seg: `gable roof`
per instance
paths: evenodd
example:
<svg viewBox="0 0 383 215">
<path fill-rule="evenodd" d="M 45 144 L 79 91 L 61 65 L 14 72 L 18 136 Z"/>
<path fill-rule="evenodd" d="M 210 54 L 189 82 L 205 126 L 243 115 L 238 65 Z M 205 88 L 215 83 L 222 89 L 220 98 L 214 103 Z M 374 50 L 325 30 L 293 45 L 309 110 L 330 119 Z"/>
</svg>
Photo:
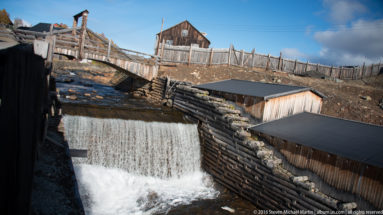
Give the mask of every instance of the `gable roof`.
<svg viewBox="0 0 383 215">
<path fill-rule="evenodd" d="M 29 31 L 42 32 L 49 32 L 50 30 L 50 25 L 52 24 L 48 23 L 39 23 L 35 25 L 28 29 Z M 53 27 L 53 30 L 61 30 L 65 28 L 56 27 Z"/>
<path fill-rule="evenodd" d="M 207 90 L 211 90 L 224 92 L 229 93 L 249 96 L 260 97 L 265 99 L 265 100 L 278 97 L 292 94 L 307 91 L 311 91 L 317 95 L 323 98 L 324 95 L 308 87 L 295 86 L 289 85 L 273 84 L 258 82 L 247 81 L 243 80 L 231 79 L 232 80 L 227 80 L 198 85 L 194 86 L 194 87 Z"/>
<path fill-rule="evenodd" d="M 202 34 L 199 30 L 192 25 L 188 20 L 185 20 L 175 25 L 173 25 L 173 26 L 166 29 L 162 31 L 163 32 L 167 31 L 179 25 L 181 25 L 181 24 L 186 22 L 187 23 L 193 28 L 204 38 L 210 43 L 211 43 L 206 37 L 206 36 Z M 159 35 L 161 32 L 160 32 L 155 35 Z"/>
<path fill-rule="evenodd" d="M 260 124 L 250 128 L 250 130 L 289 141 L 290 142 L 306 146 L 340 156 L 346 158 L 379 167 L 383 167 L 383 156 L 380 155 L 383 153 L 383 127 L 364 123 L 336 118 L 323 115 L 305 112 L 273 121 Z"/>
</svg>

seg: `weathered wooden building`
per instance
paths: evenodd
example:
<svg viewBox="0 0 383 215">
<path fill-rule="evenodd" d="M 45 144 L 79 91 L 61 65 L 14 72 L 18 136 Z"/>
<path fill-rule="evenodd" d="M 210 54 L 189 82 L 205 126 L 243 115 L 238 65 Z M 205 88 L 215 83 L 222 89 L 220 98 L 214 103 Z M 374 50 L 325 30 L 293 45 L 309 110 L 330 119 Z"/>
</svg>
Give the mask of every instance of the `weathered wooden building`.
<svg viewBox="0 0 383 215">
<path fill-rule="evenodd" d="M 320 93 L 308 87 L 292 86 L 289 85 L 273 84 L 232 79 L 216 82 L 198 85 L 196 87 L 210 92 L 211 94 L 223 97 L 228 100 L 235 102 L 239 106 L 243 107 L 245 111 L 251 115 L 259 122 L 264 122 L 282 118 L 306 111 L 307 112 L 320 113 L 323 95 Z"/>
<path fill-rule="evenodd" d="M 308 176 L 322 192 L 333 195 L 337 198 L 350 202 L 357 202 L 358 208 L 383 209 L 383 159 L 382 155 L 383 151 L 383 127 L 316 114 L 304 112 L 293 116 L 253 126 L 250 130 L 254 135 L 262 137 L 278 151 L 286 162 L 283 162 L 285 168 L 295 174 L 299 174 Z M 334 191 L 334 188 L 342 192 L 342 195 Z"/>
<path fill-rule="evenodd" d="M 202 33 L 195 28 L 189 21 L 186 20 L 184 21 L 157 34 L 157 44 L 160 44 L 163 40 L 165 44 L 176 46 L 194 46 L 202 48 L 208 48 L 210 44 L 210 41 L 206 38 L 204 33 Z"/>
</svg>

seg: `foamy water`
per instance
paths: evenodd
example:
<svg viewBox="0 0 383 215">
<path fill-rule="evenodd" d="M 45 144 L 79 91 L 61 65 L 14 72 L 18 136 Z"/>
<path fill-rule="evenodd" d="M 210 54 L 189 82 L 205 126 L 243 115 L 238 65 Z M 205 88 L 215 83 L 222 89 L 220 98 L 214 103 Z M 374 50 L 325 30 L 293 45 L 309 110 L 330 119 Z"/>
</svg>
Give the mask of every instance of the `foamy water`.
<svg viewBox="0 0 383 215">
<path fill-rule="evenodd" d="M 82 164 L 74 166 L 79 185 L 80 194 L 87 214 L 97 215 L 106 214 L 115 215 L 165 213 L 172 207 L 183 204 L 190 204 L 193 200 L 202 199 L 213 199 L 219 194 L 214 189 L 210 176 L 201 172 L 197 172 L 177 178 L 162 179 L 154 177 L 136 175 L 131 174 L 124 170 L 108 168 L 93 165 Z"/>
<path fill-rule="evenodd" d="M 201 157 L 197 126 L 192 124 L 149 122 L 115 119 L 101 119 L 88 117 L 64 116 L 65 135 L 72 149 L 88 149 L 88 157 L 75 165 L 75 170 L 81 197 L 87 214 L 142 214 L 165 213 L 172 207 L 184 204 L 189 204 L 196 199 L 211 199 L 217 197 L 219 193 L 215 191 L 211 177 L 202 171 L 200 167 Z"/>
</svg>

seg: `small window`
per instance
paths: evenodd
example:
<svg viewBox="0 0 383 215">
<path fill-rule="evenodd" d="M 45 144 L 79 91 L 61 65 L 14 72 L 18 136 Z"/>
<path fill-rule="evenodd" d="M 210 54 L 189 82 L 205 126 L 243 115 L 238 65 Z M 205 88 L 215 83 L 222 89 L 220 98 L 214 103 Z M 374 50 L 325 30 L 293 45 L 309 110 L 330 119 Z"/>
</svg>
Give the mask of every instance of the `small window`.
<svg viewBox="0 0 383 215">
<path fill-rule="evenodd" d="M 166 40 L 166 44 L 169 45 L 173 45 L 173 40 Z"/>
<path fill-rule="evenodd" d="M 187 37 L 188 35 L 188 30 L 187 29 L 183 29 L 181 32 L 181 36 L 183 37 Z"/>
</svg>

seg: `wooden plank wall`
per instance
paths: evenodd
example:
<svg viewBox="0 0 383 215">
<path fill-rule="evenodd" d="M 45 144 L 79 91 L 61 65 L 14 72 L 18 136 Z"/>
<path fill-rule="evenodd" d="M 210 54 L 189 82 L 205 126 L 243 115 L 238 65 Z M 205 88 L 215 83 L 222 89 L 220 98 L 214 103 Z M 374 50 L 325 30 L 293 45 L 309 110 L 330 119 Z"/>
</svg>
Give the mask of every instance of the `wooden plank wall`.
<svg viewBox="0 0 383 215">
<path fill-rule="evenodd" d="M 204 36 L 188 22 L 186 21 L 183 22 L 164 31 L 163 31 L 160 39 L 163 41 L 171 40 L 173 41 L 173 45 L 182 46 L 189 46 L 194 43 L 195 44 L 199 44 L 199 47 L 205 48 L 209 48 L 210 43 Z M 182 30 L 188 30 L 188 35 L 186 36 L 182 36 L 182 33 L 181 35 Z"/>
<path fill-rule="evenodd" d="M 178 85 L 176 89 L 173 106 L 186 115 L 198 121 L 202 153 L 202 165 L 204 169 L 214 177 L 215 181 L 221 184 L 225 187 L 254 203 L 259 209 L 280 210 L 309 210 L 313 211 L 324 210 L 331 211 L 351 209 L 356 207 L 356 203 L 351 203 L 337 199 L 323 193 L 315 187 L 315 184 L 309 181 L 308 177 L 298 175 L 294 175 L 282 168 L 280 159 L 273 155 L 273 152 L 265 142 L 255 140 L 246 129 L 248 119 L 240 115 L 240 111 L 230 103 L 221 98 L 209 95 L 209 92 L 186 86 Z M 335 188 L 332 192 L 338 192 Z"/>
<path fill-rule="evenodd" d="M 175 46 L 163 44 L 161 42 L 159 54 L 162 62 L 181 63 L 208 65 L 229 65 L 253 68 L 253 67 L 264 68 L 267 70 L 278 70 L 298 75 L 306 74 L 311 71 L 319 73 L 333 78 L 344 79 L 359 79 L 366 77 L 374 76 L 378 75 L 383 68 L 383 64 L 361 65 L 355 68 L 337 67 L 306 62 L 302 62 L 295 60 L 285 59 L 280 56 L 278 57 L 250 52 L 235 50 L 232 46 L 228 49 L 216 48 L 202 48 L 187 46 Z"/>
<path fill-rule="evenodd" d="M 310 91 L 305 91 L 307 92 L 302 92 L 275 98 L 269 100 L 265 103 L 262 122 L 265 122 L 283 118 L 289 116 L 306 111 L 307 112 L 315 113 L 319 114 L 321 110 L 322 102 L 322 98 L 315 94 Z"/>
<path fill-rule="evenodd" d="M 316 174 L 328 184 L 337 189 L 351 193 L 361 197 L 371 203 L 374 207 L 382 209 L 383 207 L 383 169 L 345 158 L 305 146 L 297 144 L 256 132 L 258 135 L 264 138 L 269 143 L 275 147 L 286 159 L 292 165 L 301 169 L 309 170 Z M 315 182 L 320 187 L 322 183 Z M 362 203 L 358 203 L 359 206 Z"/>
<path fill-rule="evenodd" d="M 1 138 L 0 151 L 0 167 L 2 176 L 0 178 L 0 214 L 30 214 L 30 210 L 33 175 L 37 146 L 42 143 L 45 137 L 46 127 L 46 122 L 49 108 L 48 101 L 48 69 L 45 65 L 44 59 L 34 54 L 32 45 L 21 44 L 7 49 L 0 50 L 0 134 Z"/>
<path fill-rule="evenodd" d="M 322 102 L 322 98 L 315 94 L 310 91 L 302 92 L 270 99 L 266 102 L 263 98 L 257 97 L 247 96 L 222 92 L 218 91 L 208 90 L 213 95 L 221 97 L 233 102 L 237 105 L 243 108 L 248 113 L 252 116 L 260 123 L 282 118 L 305 111 L 319 114 L 321 110 Z"/>
</svg>

